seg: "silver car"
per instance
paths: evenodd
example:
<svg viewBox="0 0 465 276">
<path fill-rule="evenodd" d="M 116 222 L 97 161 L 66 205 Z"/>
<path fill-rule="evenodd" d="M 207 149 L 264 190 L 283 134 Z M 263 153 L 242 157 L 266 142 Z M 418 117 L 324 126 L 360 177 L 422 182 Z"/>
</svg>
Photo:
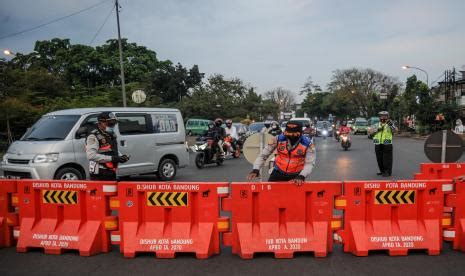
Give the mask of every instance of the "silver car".
<svg viewBox="0 0 465 276">
<path fill-rule="evenodd" d="M 111 111 L 115 113 L 119 122 L 114 130 L 118 141 L 118 148 L 121 153 L 130 156 L 129 162 L 119 165 L 118 176 L 125 176 L 156 173 L 162 181 L 174 180 L 178 168 L 186 167 L 189 163 L 189 155 L 185 141 L 185 131 L 182 116 L 179 110 L 175 109 L 147 108 L 84 108 L 63 110 L 46 114 L 27 130 L 21 139 L 12 143 L 4 156 L 0 166 L 0 174 L 12 178 L 57 179 L 75 180 L 89 178 L 89 162 L 86 157 L 85 148 L 85 137 L 87 132 L 96 126 L 98 113 L 105 111 Z"/>
</svg>

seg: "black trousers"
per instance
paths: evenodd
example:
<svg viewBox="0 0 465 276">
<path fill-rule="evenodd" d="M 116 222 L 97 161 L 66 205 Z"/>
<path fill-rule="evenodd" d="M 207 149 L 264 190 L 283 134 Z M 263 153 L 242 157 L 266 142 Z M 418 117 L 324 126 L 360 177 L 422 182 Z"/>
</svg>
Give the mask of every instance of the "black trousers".
<svg viewBox="0 0 465 276">
<path fill-rule="evenodd" d="M 381 173 L 387 173 L 390 175 L 392 174 L 393 152 L 393 145 L 391 144 L 381 144 L 379 145 L 375 145 L 375 150 L 378 166 Z"/>
<path fill-rule="evenodd" d="M 101 181 L 116 181 L 116 172 L 115 172 L 111 170 L 104 170 L 100 169 L 99 172 L 99 174 L 90 174 L 90 180 Z"/>
<path fill-rule="evenodd" d="M 297 173 L 296 175 L 290 175 L 284 174 L 279 171 L 275 169 L 274 169 L 269 177 L 268 181 L 270 182 L 274 182 L 289 181 L 294 179 L 297 177 Z"/>
</svg>

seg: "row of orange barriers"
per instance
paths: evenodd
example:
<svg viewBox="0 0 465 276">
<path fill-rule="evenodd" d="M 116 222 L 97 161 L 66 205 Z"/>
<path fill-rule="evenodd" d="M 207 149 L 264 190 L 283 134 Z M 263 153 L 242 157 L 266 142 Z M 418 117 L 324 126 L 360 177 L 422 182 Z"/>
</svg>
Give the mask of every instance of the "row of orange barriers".
<svg viewBox="0 0 465 276">
<path fill-rule="evenodd" d="M 16 246 L 18 252 L 25 252 L 32 248 L 43 248 L 47 254 L 60 254 L 67 250 L 77 250 L 83 257 L 111 251 L 111 244 L 117 244 L 125 257 L 131 258 L 142 252 L 154 253 L 157 258 L 174 258 L 177 253 L 186 252 L 195 254 L 197 258 L 203 259 L 220 253 L 221 245 L 232 247 L 232 253 L 246 259 L 253 258 L 255 253 L 271 253 L 277 258 L 292 258 L 295 253 L 313 252 L 316 257 L 324 257 L 333 250 L 334 242 L 343 244 L 343 251 L 366 257 L 371 250 L 385 250 L 391 255 L 407 255 L 410 250 L 424 250 L 430 255 L 439 255 L 444 241 L 451 241 L 455 249 L 465 251 L 465 179 L 460 178 L 465 172 L 461 169 L 464 164 L 422 164 L 420 173 L 415 176 L 415 180 L 391 181 L 308 182 L 300 187 L 286 183 L 264 183 L 136 182 L 111 182 L 36 180 L 0 180 L 0 247 Z M 230 212 L 230 217 L 221 216 L 221 211 Z"/>
</svg>

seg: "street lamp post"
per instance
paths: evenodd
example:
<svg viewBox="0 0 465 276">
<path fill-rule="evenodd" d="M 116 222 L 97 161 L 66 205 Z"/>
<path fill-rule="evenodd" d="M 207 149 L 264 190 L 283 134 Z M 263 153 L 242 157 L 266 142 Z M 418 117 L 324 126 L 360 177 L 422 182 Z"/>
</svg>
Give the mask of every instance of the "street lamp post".
<svg viewBox="0 0 465 276">
<path fill-rule="evenodd" d="M 28 71 L 27 70 L 27 65 L 31 60 L 32 58 L 37 57 L 35 58 L 40 57 L 40 55 L 36 53 L 36 54 L 30 56 L 26 61 L 24 65 L 24 72 Z M 15 53 L 8 49 L 7 49 L 3 51 L 4 54 L 8 56 L 9 56 L 9 55 L 17 57 L 17 53 Z"/>
<path fill-rule="evenodd" d="M 403 68 L 402 69 L 406 70 L 407 69 L 415 69 L 423 72 L 424 74 L 425 72 L 426 78 L 426 82 L 429 89 L 429 80 L 428 73 L 424 70 L 420 68 L 413 66 L 405 65 L 401 67 Z"/>
</svg>

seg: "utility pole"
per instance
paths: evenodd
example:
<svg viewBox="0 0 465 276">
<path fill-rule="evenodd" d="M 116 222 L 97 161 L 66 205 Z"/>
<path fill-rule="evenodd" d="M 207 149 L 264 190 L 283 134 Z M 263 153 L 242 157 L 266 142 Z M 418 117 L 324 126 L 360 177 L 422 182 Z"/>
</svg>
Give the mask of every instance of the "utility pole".
<svg viewBox="0 0 465 276">
<path fill-rule="evenodd" d="M 127 107 L 126 100 L 125 81 L 124 68 L 123 61 L 123 57 L 121 39 L 120 29 L 119 16 L 119 5 L 118 0 L 115 0 L 116 11 L 117 23 L 118 34 L 119 54 L 120 63 L 121 77 L 122 95 L 123 103 L 123 107 Z"/>
</svg>

